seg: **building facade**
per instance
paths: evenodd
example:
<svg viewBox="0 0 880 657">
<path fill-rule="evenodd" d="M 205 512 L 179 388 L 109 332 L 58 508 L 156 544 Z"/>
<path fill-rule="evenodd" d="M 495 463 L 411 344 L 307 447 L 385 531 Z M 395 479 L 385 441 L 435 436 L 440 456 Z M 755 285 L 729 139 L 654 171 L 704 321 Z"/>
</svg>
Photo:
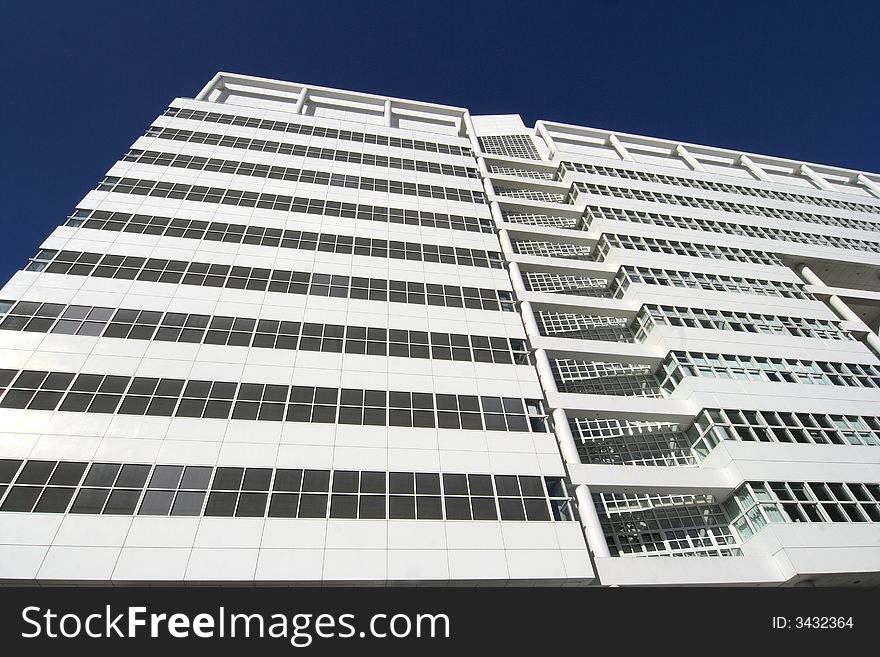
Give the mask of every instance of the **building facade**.
<svg viewBox="0 0 880 657">
<path fill-rule="evenodd" d="M 517 115 L 473 116 L 465 109 L 220 72 L 194 99 L 176 98 L 0 291 L 0 578 L 3 582 L 618 585 L 863 585 L 880 584 L 880 175 L 543 121 L 528 129 Z"/>
</svg>

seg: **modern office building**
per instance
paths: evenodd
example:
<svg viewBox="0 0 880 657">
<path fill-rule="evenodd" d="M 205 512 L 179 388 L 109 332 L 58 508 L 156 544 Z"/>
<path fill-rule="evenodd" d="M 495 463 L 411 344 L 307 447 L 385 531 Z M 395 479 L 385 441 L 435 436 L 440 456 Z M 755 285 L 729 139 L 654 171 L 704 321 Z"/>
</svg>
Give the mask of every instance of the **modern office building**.
<svg viewBox="0 0 880 657">
<path fill-rule="evenodd" d="M 880 175 L 544 121 L 529 129 L 517 115 L 471 116 L 467 109 L 220 72 L 194 99 L 179 98 L 139 137 L 0 291 L 0 576 L 5 583 L 184 583 L 637 585 L 718 584 L 771 585 L 880 584 Z"/>
</svg>

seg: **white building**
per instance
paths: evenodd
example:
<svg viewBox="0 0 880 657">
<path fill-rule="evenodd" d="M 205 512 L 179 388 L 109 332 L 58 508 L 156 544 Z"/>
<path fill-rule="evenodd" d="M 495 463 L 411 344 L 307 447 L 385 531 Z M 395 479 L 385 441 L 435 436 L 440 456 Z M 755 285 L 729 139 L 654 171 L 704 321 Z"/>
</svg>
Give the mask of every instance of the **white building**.
<svg viewBox="0 0 880 657">
<path fill-rule="evenodd" d="M 0 581 L 14 582 L 631 584 L 879 584 L 880 563 L 880 175 L 542 121 L 528 129 L 516 115 L 472 116 L 461 108 L 220 73 L 193 99 L 176 98 L 0 292 Z"/>
</svg>

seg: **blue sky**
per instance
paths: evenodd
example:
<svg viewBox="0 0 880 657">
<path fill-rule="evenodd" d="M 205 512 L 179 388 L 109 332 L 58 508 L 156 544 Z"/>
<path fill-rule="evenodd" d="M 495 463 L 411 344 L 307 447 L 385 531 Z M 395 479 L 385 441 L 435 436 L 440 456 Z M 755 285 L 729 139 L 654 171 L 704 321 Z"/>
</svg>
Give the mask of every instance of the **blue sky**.
<svg viewBox="0 0 880 657">
<path fill-rule="evenodd" d="M 871 171 L 880 171 L 880 93 L 878 85 L 880 2 L 842 3 L 782 0 L 737 3 L 586 0 L 568 3 L 472 2 L 266 2 L 260 1 L 38 2 L 7 3 L 0 29 L 0 66 L 2 70 L 2 173 L 4 242 L 0 278 L 4 281 L 23 264 L 40 243 L 175 96 L 193 96 L 216 71 L 223 70 L 469 107 L 472 113 L 521 113 L 528 124 L 539 118 L 783 156 Z"/>
</svg>

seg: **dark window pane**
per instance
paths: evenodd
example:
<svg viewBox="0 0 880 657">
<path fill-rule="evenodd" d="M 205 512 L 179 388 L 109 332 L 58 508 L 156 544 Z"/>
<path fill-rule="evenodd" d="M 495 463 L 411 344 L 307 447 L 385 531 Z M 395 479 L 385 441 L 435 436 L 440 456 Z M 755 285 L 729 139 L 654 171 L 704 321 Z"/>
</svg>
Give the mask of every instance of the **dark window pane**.
<svg viewBox="0 0 880 657">
<path fill-rule="evenodd" d="M 239 517 L 261 517 L 265 514 L 265 510 L 268 499 L 268 493 L 253 493 L 243 492 L 240 496 L 235 515 Z"/>
<path fill-rule="evenodd" d="M 204 418 L 221 419 L 228 419 L 232 406 L 232 402 L 226 401 L 209 400 L 205 408 L 203 415 Z"/>
<path fill-rule="evenodd" d="M 228 492 L 211 492 L 208 498 L 204 514 L 206 516 L 232 517 L 234 514 L 238 493 Z"/>
<path fill-rule="evenodd" d="M 8 493 L 0 510 L 5 511 L 31 512 L 41 492 L 41 487 L 21 486 L 14 486 Z"/>
<path fill-rule="evenodd" d="M 560 478 L 551 478 L 545 478 L 545 482 L 549 496 L 552 497 L 567 497 L 567 495 L 563 480 Z"/>
<path fill-rule="evenodd" d="M 56 461 L 40 461 L 30 460 L 24 465 L 15 483 L 22 484 L 37 484 L 42 485 L 46 483 L 56 464 Z"/>
<path fill-rule="evenodd" d="M 442 519 L 442 509 L 441 498 L 438 496 L 416 496 L 417 515 L 419 519 Z"/>
<path fill-rule="evenodd" d="M 547 521 L 551 520 L 547 504 L 546 499 L 525 499 L 524 501 L 527 518 L 531 521 Z"/>
<path fill-rule="evenodd" d="M 177 403 L 177 399 L 161 398 L 153 398 L 151 401 L 146 414 L 152 416 L 157 416 L 170 417 L 173 413 L 175 407 Z"/>
<path fill-rule="evenodd" d="M 396 496 L 392 495 L 389 499 L 389 519 L 415 519 L 415 496 Z"/>
<path fill-rule="evenodd" d="M 498 495 L 501 496 L 520 496 L 520 491 L 516 475 L 495 475 L 495 483 Z"/>
<path fill-rule="evenodd" d="M 520 476 L 519 480 L 522 491 L 522 495 L 525 497 L 544 497 L 544 492 L 541 477 L 535 476 Z"/>
<path fill-rule="evenodd" d="M 298 492 L 301 490 L 302 476 L 302 470 L 296 469 L 278 469 L 275 475 L 275 479 L 273 489 L 279 491 L 287 491 Z"/>
<path fill-rule="evenodd" d="M 335 494 L 331 496 L 330 518 L 356 518 L 357 514 L 358 500 L 357 495 L 345 495 Z"/>
<path fill-rule="evenodd" d="M 471 520 L 471 509 L 468 497 L 445 497 L 446 518 L 449 520 Z"/>
<path fill-rule="evenodd" d="M 486 430 L 506 431 L 507 429 L 503 414 L 484 414 L 485 422 L 485 426 Z"/>
<path fill-rule="evenodd" d="M 410 494 L 415 493 L 414 480 L 414 474 L 410 472 L 391 472 L 389 475 L 389 492 L 393 493 Z"/>
<path fill-rule="evenodd" d="M 180 489 L 187 489 L 204 490 L 208 488 L 213 468 L 206 466 L 187 466 L 180 484 Z"/>
<path fill-rule="evenodd" d="M 111 493 L 103 512 L 105 514 L 132 515 L 137 505 L 141 492 L 140 490 L 115 489 Z"/>
<path fill-rule="evenodd" d="M 287 493 L 273 493 L 269 507 L 269 517 L 277 517 L 292 518 L 296 517 L 299 495 Z"/>
<path fill-rule="evenodd" d="M 244 472 L 244 468 L 226 467 L 219 467 L 216 472 L 212 486 L 212 490 L 239 490 L 240 488 Z"/>
<path fill-rule="evenodd" d="M 88 463 L 76 462 L 60 462 L 53 473 L 49 483 L 53 485 L 63 485 L 76 486 L 80 481 Z"/>
<path fill-rule="evenodd" d="M 150 465 L 125 464 L 122 468 L 115 486 L 131 488 L 143 488 L 150 470 Z"/>
<path fill-rule="evenodd" d="M 502 520 L 525 520 L 525 515 L 523 507 L 522 500 L 518 498 L 499 498 L 499 504 Z"/>
<path fill-rule="evenodd" d="M 325 492 L 329 490 L 330 480 L 330 472 L 326 470 L 304 470 L 303 477 L 302 492 Z"/>
<path fill-rule="evenodd" d="M 112 486 L 120 469 L 120 464 L 98 463 L 93 463 L 89 470 L 84 482 L 84 486 Z"/>
<path fill-rule="evenodd" d="M 139 515 L 158 515 L 163 516 L 168 515 L 174 496 L 173 492 L 167 491 L 148 490 L 145 494 L 138 512 Z"/>
<path fill-rule="evenodd" d="M 259 491 L 268 491 L 269 489 L 272 473 L 272 468 L 247 468 L 245 474 L 242 486 L 242 490 Z"/>
<path fill-rule="evenodd" d="M 172 508 L 171 515 L 176 516 L 198 516 L 201 511 L 203 501 L 205 497 L 205 492 L 196 492 L 182 491 L 177 494 Z"/>
<path fill-rule="evenodd" d="M 468 475 L 471 495 L 485 495 L 492 496 L 494 493 L 492 485 L 491 475 L 473 474 Z"/>
<path fill-rule="evenodd" d="M 362 519 L 385 519 L 385 497 L 381 495 L 362 495 L 359 500 L 359 517 Z"/>
<path fill-rule="evenodd" d="M 467 478 L 465 474 L 443 474 L 443 486 L 445 495 L 468 495 Z"/>
<path fill-rule="evenodd" d="M 385 493 L 385 472 L 378 472 L 366 471 L 361 473 L 361 478 L 360 491 L 363 493 Z"/>
<path fill-rule="evenodd" d="M 325 494 L 301 494 L 299 518 L 322 518 L 326 517 L 327 505 L 327 500 L 328 496 Z"/>
<path fill-rule="evenodd" d="M 333 492 L 354 493 L 358 492 L 359 478 L 359 473 L 356 471 L 336 471 L 333 475 L 333 481 L 332 488 Z"/>
<path fill-rule="evenodd" d="M 70 501 L 75 491 L 75 488 L 69 487 L 60 488 L 54 487 L 47 487 L 44 491 L 39 501 L 34 509 L 35 512 L 46 513 L 62 513 L 66 511 Z"/>
<path fill-rule="evenodd" d="M 12 481 L 22 462 L 21 460 L 7 459 L 0 459 L 0 483 L 8 483 Z"/>
<path fill-rule="evenodd" d="M 497 520 L 497 513 L 494 498 L 488 497 L 473 497 L 471 500 L 473 515 L 473 520 Z"/>
<path fill-rule="evenodd" d="M 440 494 L 440 479 L 439 474 L 433 473 L 416 473 L 415 477 L 416 481 L 416 492 L 420 494 Z"/>
<path fill-rule="evenodd" d="M 81 488 L 71 508 L 70 513 L 82 513 L 95 514 L 100 513 L 107 498 L 110 491 L 106 489 Z"/>
<path fill-rule="evenodd" d="M 174 489 L 178 486 L 183 470 L 183 466 L 157 465 L 154 469 L 153 474 L 150 480 L 149 488 L 165 488 Z"/>
</svg>

